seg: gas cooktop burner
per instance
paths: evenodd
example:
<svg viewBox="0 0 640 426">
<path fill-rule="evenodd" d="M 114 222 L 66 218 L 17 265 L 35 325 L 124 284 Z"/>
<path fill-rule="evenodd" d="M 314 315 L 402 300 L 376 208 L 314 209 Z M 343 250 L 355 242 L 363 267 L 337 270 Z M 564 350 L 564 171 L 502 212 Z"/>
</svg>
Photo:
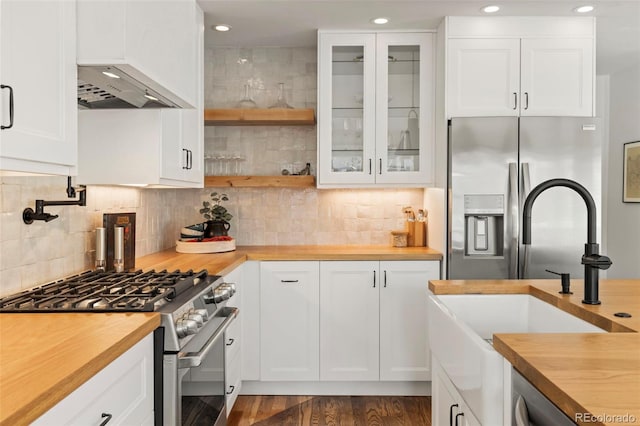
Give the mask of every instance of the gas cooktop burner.
<svg viewBox="0 0 640 426">
<path fill-rule="evenodd" d="M 38 287 L 0 299 L 0 312 L 39 312 L 46 311 L 69 312 L 150 312 L 171 301 L 179 295 L 206 280 L 208 276 L 207 271 L 194 272 L 190 270 L 185 272 L 176 271 L 172 272 L 151 270 L 147 272 L 138 271 L 132 272 L 111 272 L 91 271 Z"/>
</svg>

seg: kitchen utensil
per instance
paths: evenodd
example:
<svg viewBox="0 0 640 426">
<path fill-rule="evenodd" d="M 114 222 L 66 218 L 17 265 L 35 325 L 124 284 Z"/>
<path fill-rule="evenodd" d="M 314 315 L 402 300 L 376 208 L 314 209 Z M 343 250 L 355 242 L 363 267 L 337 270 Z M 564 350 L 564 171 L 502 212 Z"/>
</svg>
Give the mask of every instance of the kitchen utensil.
<svg viewBox="0 0 640 426">
<path fill-rule="evenodd" d="M 114 257 L 113 264 L 115 272 L 124 272 L 124 228 L 120 226 L 114 226 Z"/>
<path fill-rule="evenodd" d="M 106 271 L 106 238 L 107 240 L 106 232 L 106 228 L 102 227 L 98 227 L 96 230 L 96 250 L 95 265 L 95 269 L 101 271 Z"/>
</svg>

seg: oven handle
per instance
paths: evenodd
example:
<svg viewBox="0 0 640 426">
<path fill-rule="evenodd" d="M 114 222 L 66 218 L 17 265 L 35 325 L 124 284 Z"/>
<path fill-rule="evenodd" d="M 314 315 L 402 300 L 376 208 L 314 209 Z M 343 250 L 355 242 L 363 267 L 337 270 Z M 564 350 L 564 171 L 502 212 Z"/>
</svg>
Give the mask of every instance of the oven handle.
<svg viewBox="0 0 640 426">
<path fill-rule="evenodd" d="M 201 350 L 193 356 L 186 356 L 182 353 L 178 353 L 178 364 L 179 368 L 187 368 L 198 367 L 219 338 L 221 338 L 228 327 L 234 321 L 237 316 L 239 311 L 238 308 L 232 307 L 223 307 L 223 313 L 226 318 L 209 339 Z"/>
</svg>

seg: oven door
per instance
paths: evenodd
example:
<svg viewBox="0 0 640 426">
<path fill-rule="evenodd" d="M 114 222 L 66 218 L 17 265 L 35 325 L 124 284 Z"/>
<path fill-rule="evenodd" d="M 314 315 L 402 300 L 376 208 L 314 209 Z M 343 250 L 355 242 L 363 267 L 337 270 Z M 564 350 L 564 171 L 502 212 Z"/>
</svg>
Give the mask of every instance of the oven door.
<svg viewBox="0 0 640 426">
<path fill-rule="evenodd" d="M 218 311 L 178 354 L 164 355 L 165 375 L 165 418 L 170 424 L 222 426 L 226 424 L 225 393 L 226 386 L 225 381 L 224 332 L 235 319 L 238 313 L 238 308 L 226 307 Z"/>
</svg>

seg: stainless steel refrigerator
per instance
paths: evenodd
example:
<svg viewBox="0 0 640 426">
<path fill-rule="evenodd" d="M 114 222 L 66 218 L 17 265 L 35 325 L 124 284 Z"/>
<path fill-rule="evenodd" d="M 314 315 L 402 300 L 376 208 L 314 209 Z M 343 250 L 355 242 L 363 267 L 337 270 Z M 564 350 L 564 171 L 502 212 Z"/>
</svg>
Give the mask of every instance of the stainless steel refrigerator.
<svg viewBox="0 0 640 426">
<path fill-rule="evenodd" d="M 601 206 L 602 130 L 597 118 L 549 117 L 484 117 L 480 118 L 452 118 L 449 125 L 448 210 L 448 279 L 554 278 L 546 269 L 560 273 L 570 273 L 572 277 L 583 277 L 584 269 L 581 260 L 587 238 L 587 210 L 581 196 L 565 187 L 551 188 L 539 196 L 532 209 L 532 245 L 523 246 L 521 239 L 522 206 L 530 190 L 543 181 L 554 178 L 567 178 L 582 184 L 591 194 L 596 202 L 598 227 L 597 232 L 600 241 Z"/>
</svg>

